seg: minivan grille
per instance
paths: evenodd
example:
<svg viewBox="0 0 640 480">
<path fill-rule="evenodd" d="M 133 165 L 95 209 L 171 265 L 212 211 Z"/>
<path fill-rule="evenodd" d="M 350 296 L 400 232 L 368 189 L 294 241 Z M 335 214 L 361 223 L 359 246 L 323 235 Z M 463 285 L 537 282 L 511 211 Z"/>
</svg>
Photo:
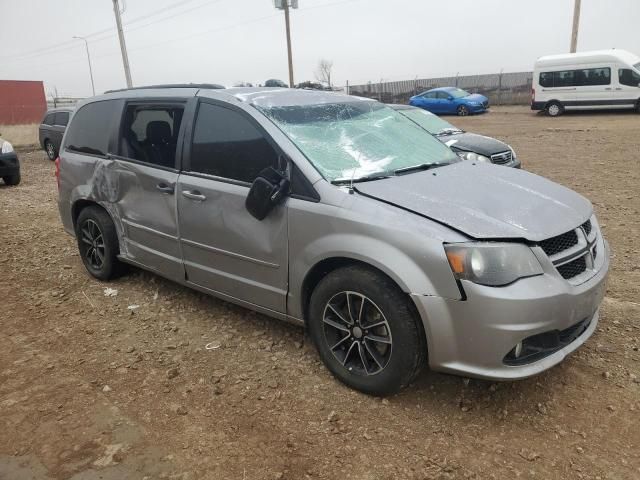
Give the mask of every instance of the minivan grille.
<svg viewBox="0 0 640 480">
<path fill-rule="evenodd" d="M 497 164 L 505 164 L 511 162 L 512 158 L 512 152 L 510 151 L 504 151 L 506 152 L 502 152 L 495 154 L 491 155 L 491 159 L 492 163 Z"/>
<path fill-rule="evenodd" d="M 575 281 L 583 280 L 585 276 L 581 275 L 589 269 L 594 270 L 594 262 L 598 255 L 597 244 L 597 236 L 593 229 L 592 220 L 588 220 L 576 228 L 557 236 L 539 242 L 538 244 L 543 251 L 549 256 L 559 274 L 565 279 L 569 280 L 579 276 L 581 277 Z"/>
<path fill-rule="evenodd" d="M 575 230 L 572 230 L 565 233 L 540 242 L 539 244 L 545 253 L 550 256 L 559 253 L 572 247 L 578 244 L 578 238 Z"/>
<path fill-rule="evenodd" d="M 586 270 L 586 260 L 584 255 L 570 262 L 556 267 L 559 272 L 563 278 L 568 279 L 572 278 L 580 274 Z"/>
</svg>

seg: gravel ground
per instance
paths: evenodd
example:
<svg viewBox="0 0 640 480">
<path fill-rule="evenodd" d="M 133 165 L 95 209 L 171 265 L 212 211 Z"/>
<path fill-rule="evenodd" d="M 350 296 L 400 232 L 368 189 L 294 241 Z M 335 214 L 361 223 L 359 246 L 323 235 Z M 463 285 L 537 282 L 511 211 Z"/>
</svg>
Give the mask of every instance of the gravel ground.
<svg viewBox="0 0 640 480">
<path fill-rule="evenodd" d="M 534 114 L 524 107 L 497 108 L 483 116 L 449 120 L 465 129 L 503 139 L 517 150 L 527 169 L 571 187 L 591 199 L 613 250 L 612 269 L 598 330 L 585 346 L 556 368 L 529 380 L 498 384 L 426 372 L 404 392 L 383 401 L 354 392 L 332 379 L 300 329 L 188 290 L 139 269 L 108 285 L 88 277 L 78 256 L 74 240 L 63 232 L 57 213 L 54 167 L 41 151 L 21 151 L 23 183 L 15 188 L 0 187 L 0 452 L 0 479 L 304 479 L 308 478 L 381 479 L 535 478 L 550 479 L 640 479 L 640 325 L 640 262 L 637 239 L 640 235 L 639 162 L 640 115 L 629 113 L 570 114 L 554 119 Z M 104 296 L 106 287 L 117 289 L 116 296 Z"/>
</svg>

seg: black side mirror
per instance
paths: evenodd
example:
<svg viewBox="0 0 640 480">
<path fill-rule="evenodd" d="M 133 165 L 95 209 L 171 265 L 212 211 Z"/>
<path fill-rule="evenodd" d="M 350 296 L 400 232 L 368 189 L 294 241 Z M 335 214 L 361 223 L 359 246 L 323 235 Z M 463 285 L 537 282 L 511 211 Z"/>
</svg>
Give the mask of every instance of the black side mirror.
<svg viewBox="0 0 640 480">
<path fill-rule="evenodd" d="M 259 220 L 263 220 L 275 206 L 285 198 L 289 191 L 289 181 L 283 173 L 271 167 L 265 169 L 257 176 L 252 185 L 246 199 L 245 206 L 250 214 Z"/>
</svg>

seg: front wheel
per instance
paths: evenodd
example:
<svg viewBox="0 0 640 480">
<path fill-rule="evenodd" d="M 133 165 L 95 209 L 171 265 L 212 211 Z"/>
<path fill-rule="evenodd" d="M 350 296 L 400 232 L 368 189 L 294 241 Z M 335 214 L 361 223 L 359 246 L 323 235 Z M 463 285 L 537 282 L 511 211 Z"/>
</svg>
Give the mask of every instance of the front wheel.
<svg viewBox="0 0 640 480">
<path fill-rule="evenodd" d="M 326 367 L 342 382 L 355 389 L 371 395 L 387 395 L 396 392 L 414 380 L 426 361 L 426 344 L 420 321 L 413 312 L 406 296 L 391 280 L 371 269 L 358 266 L 350 266 L 333 271 L 322 280 L 312 294 L 309 309 L 309 332 Z"/>
<path fill-rule="evenodd" d="M 463 105 L 459 105 L 457 109 L 457 115 L 460 116 L 468 116 L 470 112 L 467 106 Z"/>
</svg>

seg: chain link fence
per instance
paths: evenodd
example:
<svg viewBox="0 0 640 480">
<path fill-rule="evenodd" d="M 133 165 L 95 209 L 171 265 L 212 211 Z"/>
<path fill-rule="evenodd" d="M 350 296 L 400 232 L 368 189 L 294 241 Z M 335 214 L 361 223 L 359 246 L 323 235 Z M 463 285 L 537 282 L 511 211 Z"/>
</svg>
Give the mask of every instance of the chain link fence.
<svg viewBox="0 0 640 480">
<path fill-rule="evenodd" d="M 532 72 L 513 72 L 507 73 L 444 77 L 428 79 L 419 79 L 389 82 L 372 82 L 362 85 L 353 85 L 345 87 L 348 94 L 373 98 L 385 103 L 395 103 L 406 104 L 412 96 L 433 88 L 448 86 L 456 86 L 472 93 L 479 93 L 488 97 L 491 104 L 498 105 L 509 105 L 528 104 L 530 100 L 530 94 L 532 86 Z"/>
</svg>

